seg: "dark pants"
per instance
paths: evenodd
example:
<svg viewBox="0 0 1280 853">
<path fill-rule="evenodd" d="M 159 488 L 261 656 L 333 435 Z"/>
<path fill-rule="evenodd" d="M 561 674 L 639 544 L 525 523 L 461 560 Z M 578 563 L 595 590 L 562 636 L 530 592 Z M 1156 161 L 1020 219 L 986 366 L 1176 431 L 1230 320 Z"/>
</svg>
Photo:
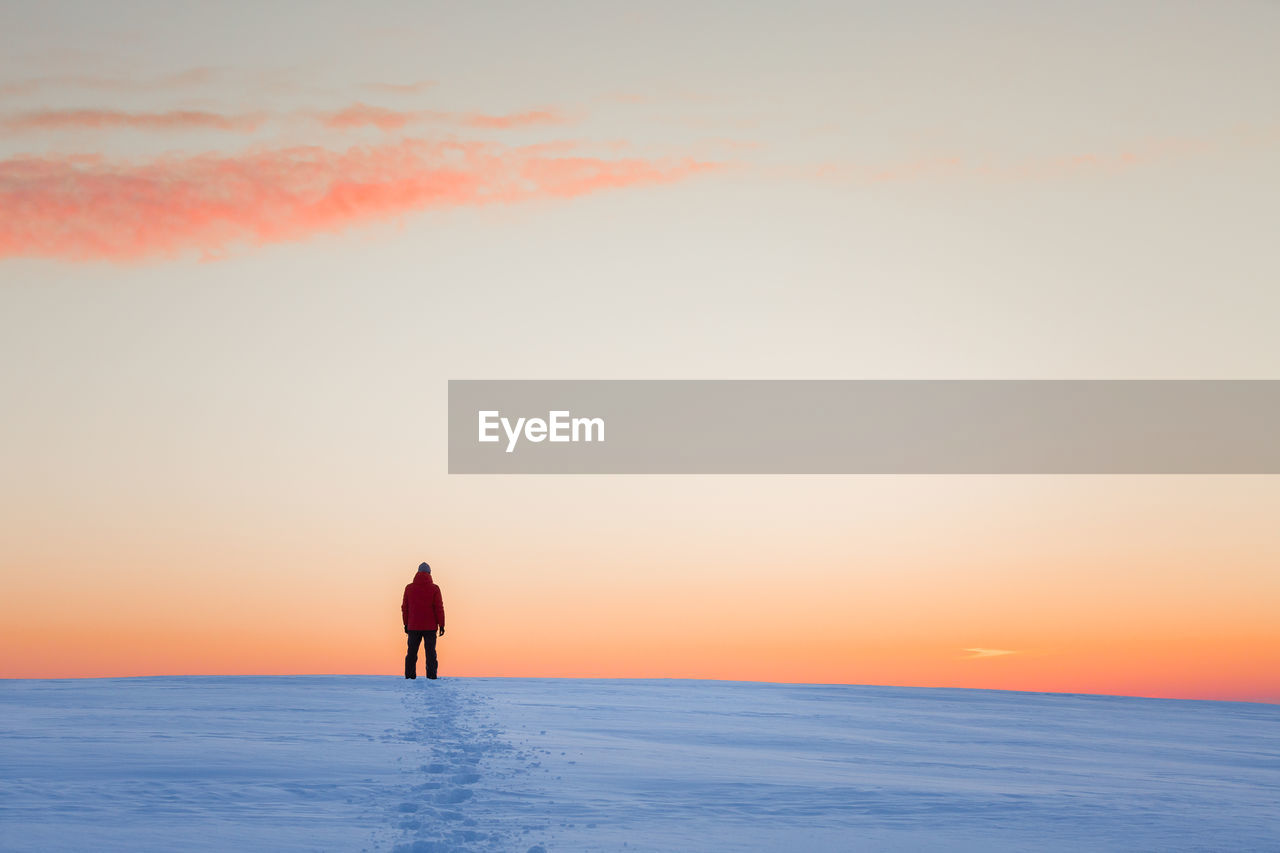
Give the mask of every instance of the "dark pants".
<svg viewBox="0 0 1280 853">
<path fill-rule="evenodd" d="M 436 631 L 419 631 L 409 630 L 407 634 L 407 653 L 405 659 L 405 678 L 415 678 L 419 643 L 422 643 L 425 654 L 426 676 L 432 679 L 437 678 L 438 662 L 436 651 Z"/>
</svg>

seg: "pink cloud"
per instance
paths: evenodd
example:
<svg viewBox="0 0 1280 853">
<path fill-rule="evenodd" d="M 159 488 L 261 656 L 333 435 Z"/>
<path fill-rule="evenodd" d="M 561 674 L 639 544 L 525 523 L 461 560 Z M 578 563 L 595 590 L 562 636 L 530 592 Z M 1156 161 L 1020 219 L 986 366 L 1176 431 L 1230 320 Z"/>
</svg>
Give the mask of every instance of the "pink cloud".
<svg viewBox="0 0 1280 853">
<path fill-rule="evenodd" d="M 325 126 L 335 129 L 349 129 L 367 126 L 374 126 L 381 130 L 388 131 L 401 129 L 411 120 L 415 120 L 423 114 L 419 111 L 399 111 L 357 103 L 344 109 L 330 113 L 320 114 L 319 119 Z"/>
<path fill-rule="evenodd" d="M 98 156 L 23 158 L 0 161 L 0 206 L 7 214 L 0 221 L 0 258 L 18 256 L 122 262 L 194 251 L 213 257 L 236 245 L 291 241 L 368 222 L 388 220 L 420 210 L 580 196 L 602 190 L 675 182 L 717 168 L 717 164 L 690 160 L 609 159 L 549 156 L 545 147 L 515 148 L 486 143 L 407 140 L 397 144 L 335 151 L 314 147 L 257 151 L 235 156 L 167 157 L 142 163 L 115 162 Z"/>
<path fill-rule="evenodd" d="M 567 122 L 568 118 L 556 110 L 533 110 L 515 114 L 501 115 L 469 114 L 460 118 L 461 123 L 469 127 L 484 129 L 509 129 L 529 126 L 562 124 Z"/>
<path fill-rule="evenodd" d="M 157 131 L 200 129 L 250 132 L 259 128 L 267 119 L 261 114 L 227 114 L 190 110 L 141 113 L 101 109 L 71 109 L 26 112 L 0 119 L 0 130 L 11 133 L 36 131 L 129 129 Z M 400 130 L 412 122 L 432 121 L 479 129 L 501 130 L 542 125 L 564 124 L 570 120 L 562 113 L 552 109 L 534 110 L 506 115 L 491 115 L 479 113 L 453 113 L 424 110 L 399 110 L 357 103 L 337 111 L 311 114 L 311 118 L 332 129 L 345 130 L 371 126 L 387 132 Z"/>
<path fill-rule="evenodd" d="M 479 113 L 456 113 L 426 110 L 397 110 L 358 103 L 334 112 L 316 114 L 317 118 L 327 127 L 343 130 L 369 126 L 385 131 L 392 131 L 401 129 L 411 122 L 425 121 L 454 124 L 475 129 L 501 130 L 535 126 L 566 124 L 570 119 L 558 110 L 550 109 L 533 110 L 505 115 L 494 115 Z"/>
<path fill-rule="evenodd" d="M 10 132 L 53 130 L 107 129 L 124 128 L 144 130 L 177 130 L 198 129 L 232 131 L 253 131 L 263 123 L 263 117 L 255 115 L 226 115 L 202 111 L 180 110 L 155 113 L 135 113 L 112 110 L 79 109 L 29 112 L 0 120 L 0 128 Z"/>
</svg>

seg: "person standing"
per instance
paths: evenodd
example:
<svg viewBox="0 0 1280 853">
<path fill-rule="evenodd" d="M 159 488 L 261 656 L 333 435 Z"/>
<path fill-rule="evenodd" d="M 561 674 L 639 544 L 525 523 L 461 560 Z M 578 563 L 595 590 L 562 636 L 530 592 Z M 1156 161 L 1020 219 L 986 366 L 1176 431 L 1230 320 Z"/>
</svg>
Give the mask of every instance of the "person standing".
<svg viewBox="0 0 1280 853">
<path fill-rule="evenodd" d="M 402 603 L 402 619 L 407 637 L 407 653 L 405 659 L 405 679 L 415 679 L 419 644 L 422 644 L 425 654 L 426 675 L 427 679 L 437 679 L 438 661 L 436 650 L 436 638 L 445 634 L 445 618 L 441 590 L 434 582 L 429 564 L 423 561 L 419 567 L 412 582 L 405 587 Z"/>
</svg>

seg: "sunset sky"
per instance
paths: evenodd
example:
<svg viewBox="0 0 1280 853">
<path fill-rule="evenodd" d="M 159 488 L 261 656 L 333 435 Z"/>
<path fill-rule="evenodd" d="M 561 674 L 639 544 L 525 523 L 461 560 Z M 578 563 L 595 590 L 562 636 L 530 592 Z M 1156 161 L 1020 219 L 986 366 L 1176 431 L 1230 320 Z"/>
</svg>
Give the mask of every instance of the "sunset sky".
<svg viewBox="0 0 1280 853">
<path fill-rule="evenodd" d="M 399 595 L 421 559 L 433 564 L 449 612 L 440 672 L 447 675 L 669 677 L 975 687 L 1280 701 L 1280 478 L 1272 476 L 695 476 L 469 477 L 445 473 L 448 379 L 1280 378 L 1280 94 L 1280 4 L 1159 2 L 1120 3 L 454 4 L 113 3 L 0 3 L 0 677 L 53 677 L 203 673 L 398 673 L 402 663 Z"/>
</svg>

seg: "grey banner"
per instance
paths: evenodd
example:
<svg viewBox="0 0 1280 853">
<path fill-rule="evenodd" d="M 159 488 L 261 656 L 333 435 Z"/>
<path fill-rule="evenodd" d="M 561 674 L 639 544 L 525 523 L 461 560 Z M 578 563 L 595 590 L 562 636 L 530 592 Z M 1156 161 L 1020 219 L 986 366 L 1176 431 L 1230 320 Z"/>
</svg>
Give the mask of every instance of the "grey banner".
<svg viewBox="0 0 1280 853">
<path fill-rule="evenodd" d="M 1120 381 L 1070 380 L 450 380 L 449 385 L 449 473 L 457 474 L 1280 474 L 1280 380 Z"/>
</svg>

